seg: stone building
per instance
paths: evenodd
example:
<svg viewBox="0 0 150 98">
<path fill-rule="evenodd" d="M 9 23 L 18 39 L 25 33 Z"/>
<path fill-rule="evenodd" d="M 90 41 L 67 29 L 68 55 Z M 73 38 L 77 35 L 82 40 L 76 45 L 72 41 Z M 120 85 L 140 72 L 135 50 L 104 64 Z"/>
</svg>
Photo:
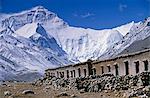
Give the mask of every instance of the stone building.
<svg viewBox="0 0 150 98">
<path fill-rule="evenodd" d="M 118 76 L 129 75 L 133 75 L 146 71 L 150 71 L 150 49 L 146 49 L 146 50 L 139 51 L 134 53 L 126 54 L 114 57 L 114 58 L 103 60 L 94 60 L 96 61 L 89 60 L 86 62 L 76 64 L 72 65 L 65 66 L 51 69 L 47 69 L 45 74 L 47 75 L 45 76 L 53 76 L 61 78 L 69 78 L 86 77 L 92 75 L 98 75 L 110 73 L 110 74 L 114 74 L 115 76 L 120 75 Z"/>
</svg>

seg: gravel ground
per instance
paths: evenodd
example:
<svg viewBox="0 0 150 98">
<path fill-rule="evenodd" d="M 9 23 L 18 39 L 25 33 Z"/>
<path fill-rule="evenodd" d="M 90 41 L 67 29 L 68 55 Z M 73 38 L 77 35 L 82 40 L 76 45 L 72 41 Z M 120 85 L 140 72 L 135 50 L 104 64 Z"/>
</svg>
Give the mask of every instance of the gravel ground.
<svg viewBox="0 0 150 98">
<path fill-rule="evenodd" d="M 32 84 L 28 83 L 8 83 L 5 85 L 0 85 L 0 98 L 125 98 L 127 97 L 123 97 L 123 91 L 117 92 L 107 91 L 99 92 L 95 92 L 97 93 L 91 92 L 81 93 L 76 91 L 70 90 L 61 89 L 57 90 L 51 88 L 53 87 L 47 86 L 48 87 L 40 86 L 33 86 Z M 34 92 L 36 94 L 22 94 L 23 90 L 24 91 L 26 90 L 30 90 Z M 5 97 L 4 93 L 7 91 L 8 91 L 12 94 L 8 96 L 7 94 Z M 63 93 L 64 95 L 64 93 L 68 95 L 69 96 L 61 95 Z"/>
</svg>

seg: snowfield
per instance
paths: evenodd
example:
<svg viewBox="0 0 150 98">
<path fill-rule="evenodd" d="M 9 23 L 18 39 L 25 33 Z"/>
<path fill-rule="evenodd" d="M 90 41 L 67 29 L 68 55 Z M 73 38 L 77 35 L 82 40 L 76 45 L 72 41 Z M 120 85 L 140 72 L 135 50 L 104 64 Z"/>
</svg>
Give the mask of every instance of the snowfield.
<svg viewBox="0 0 150 98">
<path fill-rule="evenodd" d="M 33 23 L 31 24 L 27 24 L 22 27 L 21 28 L 21 29 L 15 31 L 15 33 L 19 35 L 20 36 L 24 36 L 22 37 L 28 38 L 35 34 L 36 32 L 37 27 L 37 23 Z"/>
</svg>

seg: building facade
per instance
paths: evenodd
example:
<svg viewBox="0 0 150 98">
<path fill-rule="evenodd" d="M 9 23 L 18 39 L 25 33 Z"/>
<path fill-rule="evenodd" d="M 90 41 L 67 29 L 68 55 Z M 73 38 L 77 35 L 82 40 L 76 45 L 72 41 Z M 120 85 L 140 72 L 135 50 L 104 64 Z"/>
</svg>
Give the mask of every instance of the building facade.
<svg viewBox="0 0 150 98">
<path fill-rule="evenodd" d="M 74 65 L 70 65 L 57 68 L 49 69 L 47 69 L 45 73 L 47 77 L 48 76 L 63 78 L 71 78 L 84 77 L 92 75 L 98 75 L 105 74 L 109 73 L 114 75 L 116 76 L 133 75 L 146 71 L 150 71 L 150 49 L 146 49 L 148 50 L 145 50 L 129 54 L 126 54 L 115 57 L 110 59 L 102 60 L 98 61 L 98 60 L 93 61 L 91 60 L 86 61 L 88 62 L 79 63 Z"/>
</svg>

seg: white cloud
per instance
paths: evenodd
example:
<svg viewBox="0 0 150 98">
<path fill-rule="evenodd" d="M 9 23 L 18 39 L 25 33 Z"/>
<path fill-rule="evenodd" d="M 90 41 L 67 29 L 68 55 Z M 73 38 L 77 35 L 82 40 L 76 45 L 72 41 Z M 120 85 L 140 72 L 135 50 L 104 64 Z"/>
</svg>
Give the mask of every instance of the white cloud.
<svg viewBox="0 0 150 98">
<path fill-rule="evenodd" d="M 73 13 L 73 16 L 78 17 L 78 14 L 77 13 Z"/>
<path fill-rule="evenodd" d="M 125 4 L 119 4 L 119 11 L 122 12 L 127 8 L 127 5 Z"/>
<path fill-rule="evenodd" d="M 85 14 L 80 14 L 74 13 L 73 16 L 78 17 L 84 18 L 88 18 L 95 15 L 95 14 L 89 12 Z"/>
<path fill-rule="evenodd" d="M 87 13 L 83 15 L 80 16 L 83 18 L 87 18 L 95 15 L 92 13 L 88 13 L 90 12 Z"/>
</svg>

